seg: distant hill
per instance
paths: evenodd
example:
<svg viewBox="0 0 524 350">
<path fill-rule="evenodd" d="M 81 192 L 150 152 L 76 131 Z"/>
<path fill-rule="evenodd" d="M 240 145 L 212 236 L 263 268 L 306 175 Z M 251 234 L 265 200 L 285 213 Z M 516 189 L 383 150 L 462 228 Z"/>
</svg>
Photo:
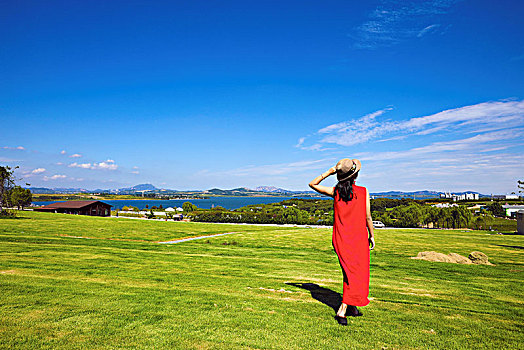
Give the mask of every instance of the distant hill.
<svg viewBox="0 0 524 350">
<path fill-rule="evenodd" d="M 48 188 L 34 187 L 29 187 L 28 189 L 34 194 L 54 194 L 57 193 L 53 190 Z"/>
<path fill-rule="evenodd" d="M 203 191 L 197 191 L 205 194 L 209 194 L 225 196 L 243 196 L 256 195 L 260 195 L 260 192 L 256 191 L 243 187 L 241 188 L 236 188 L 229 190 L 227 190 L 215 188 L 209 190 Z"/>
<path fill-rule="evenodd" d="M 61 194 L 84 193 L 105 193 L 128 194 L 135 194 L 138 192 L 145 192 L 165 195 L 166 194 L 181 195 L 179 194 L 199 195 L 232 196 L 267 196 L 312 197 L 319 196 L 315 191 L 294 191 L 272 186 L 259 186 L 253 189 L 242 187 L 230 189 L 224 189 L 214 188 L 207 190 L 203 190 L 181 191 L 165 189 L 160 189 L 153 185 L 154 184 L 139 184 L 131 187 L 116 189 L 104 189 L 88 190 L 84 188 L 58 188 L 28 187 L 35 194 Z M 413 198 L 418 199 L 435 198 L 439 198 L 443 192 L 424 190 L 410 192 L 398 191 L 376 192 L 369 194 L 377 198 Z M 490 197 L 490 195 L 484 195 L 474 191 L 465 191 L 463 192 L 452 192 L 453 194 L 478 193 L 482 198 Z"/>
<path fill-rule="evenodd" d="M 280 193 L 291 193 L 292 191 L 287 190 L 280 188 L 279 188 L 272 186 L 259 186 L 252 190 L 255 191 L 261 192 Z"/>
<path fill-rule="evenodd" d="M 139 184 L 132 187 L 126 188 L 122 188 L 118 189 L 119 192 L 136 191 L 154 191 L 159 190 L 158 188 L 151 184 Z"/>
<path fill-rule="evenodd" d="M 91 192 L 89 190 L 81 188 L 57 188 L 49 189 L 51 188 L 34 187 L 30 187 L 27 189 L 30 189 L 32 193 L 37 194 L 67 194 Z"/>
</svg>

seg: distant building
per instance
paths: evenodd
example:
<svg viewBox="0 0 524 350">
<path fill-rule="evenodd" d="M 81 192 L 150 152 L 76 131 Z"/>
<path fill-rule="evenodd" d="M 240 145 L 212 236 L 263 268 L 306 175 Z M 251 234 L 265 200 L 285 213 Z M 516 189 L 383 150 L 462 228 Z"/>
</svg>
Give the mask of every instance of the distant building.
<svg viewBox="0 0 524 350">
<path fill-rule="evenodd" d="M 458 204 L 454 203 L 453 204 L 447 203 L 436 203 L 438 204 L 433 204 L 432 207 L 440 208 L 457 207 L 458 207 Z"/>
<path fill-rule="evenodd" d="M 505 211 L 506 212 L 506 216 L 515 218 L 518 211 L 519 212 L 520 210 L 524 210 L 524 205 L 514 205 L 504 204 L 506 205 L 502 205 L 502 207 Z"/>
<path fill-rule="evenodd" d="M 104 203 L 100 201 L 68 201 L 66 202 L 59 202 L 47 205 L 39 208 L 35 208 L 34 211 L 61 213 L 81 215 L 98 216 L 111 216 L 111 205 Z"/>
<path fill-rule="evenodd" d="M 514 199 L 518 200 L 519 198 L 519 196 L 515 194 L 510 194 L 512 195 L 492 195 L 492 199 L 497 200 L 509 200 Z"/>
<path fill-rule="evenodd" d="M 440 198 L 451 199 L 454 201 L 473 200 L 478 200 L 479 198 L 479 194 L 477 193 L 471 193 L 457 194 L 453 194 L 449 192 L 445 193 L 440 194 Z"/>
</svg>

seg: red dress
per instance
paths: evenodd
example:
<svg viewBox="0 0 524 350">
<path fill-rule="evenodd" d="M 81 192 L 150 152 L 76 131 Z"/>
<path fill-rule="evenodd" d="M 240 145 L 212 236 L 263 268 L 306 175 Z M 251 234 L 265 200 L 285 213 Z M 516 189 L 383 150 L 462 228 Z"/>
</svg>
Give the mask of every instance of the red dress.
<svg viewBox="0 0 524 350">
<path fill-rule="evenodd" d="M 334 220 L 332 242 L 344 274 L 343 291 L 343 303 L 355 306 L 366 306 L 369 302 L 368 298 L 369 292 L 369 265 L 370 261 L 369 250 L 368 233 L 366 223 L 366 188 L 364 187 L 353 185 L 353 200 L 345 202 L 336 195 L 334 201 Z"/>
</svg>

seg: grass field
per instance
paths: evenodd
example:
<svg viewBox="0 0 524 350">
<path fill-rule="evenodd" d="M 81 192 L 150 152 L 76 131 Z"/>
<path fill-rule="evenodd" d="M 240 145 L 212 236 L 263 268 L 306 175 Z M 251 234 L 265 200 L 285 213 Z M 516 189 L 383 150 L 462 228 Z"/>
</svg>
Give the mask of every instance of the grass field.
<svg viewBox="0 0 524 350">
<path fill-rule="evenodd" d="M 59 214 L 23 212 L 17 220 L 0 220 L 0 349 L 129 349 L 133 348 L 168 349 L 517 349 L 524 343 L 524 237 L 515 235 L 496 235 L 483 231 L 437 230 L 376 230 L 377 248 L 371 255 L 370 305 L 361 309 L 365 316 L 351 319 L 348 327 L 341 327 L 332 319 L 340 301 L 341 271 L 331 247 L 331 232 L 329 228 L 304 228 L 170 222 L 88 217 Z M 475 250 L 485 252 L 495 266 L 445 264 L 409 259 L 420 251 L 428 250 L 466 255 Z M 234 231 L 235 234 L 169 245 L 155 242 Z"/>
</svg>

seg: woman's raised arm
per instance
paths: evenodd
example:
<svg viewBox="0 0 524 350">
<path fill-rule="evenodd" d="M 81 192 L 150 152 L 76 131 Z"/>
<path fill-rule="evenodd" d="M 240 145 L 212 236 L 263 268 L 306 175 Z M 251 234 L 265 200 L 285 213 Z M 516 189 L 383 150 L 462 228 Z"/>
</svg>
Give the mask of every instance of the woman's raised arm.
<svg viewBox="0 0 524 350">
<path fill-rule="evenodd" d="M 336 173 L 336 169 L 337 168 L 333 167 L 329 169 L 329 170 L 313 179 L 309 184 L 310 187 L 314 190 L 322 194 L 332 197 L 334 197 L 334 187 L 330 187 L 319 185 L 320 182 L 331 175 Z"/>
</svg>

